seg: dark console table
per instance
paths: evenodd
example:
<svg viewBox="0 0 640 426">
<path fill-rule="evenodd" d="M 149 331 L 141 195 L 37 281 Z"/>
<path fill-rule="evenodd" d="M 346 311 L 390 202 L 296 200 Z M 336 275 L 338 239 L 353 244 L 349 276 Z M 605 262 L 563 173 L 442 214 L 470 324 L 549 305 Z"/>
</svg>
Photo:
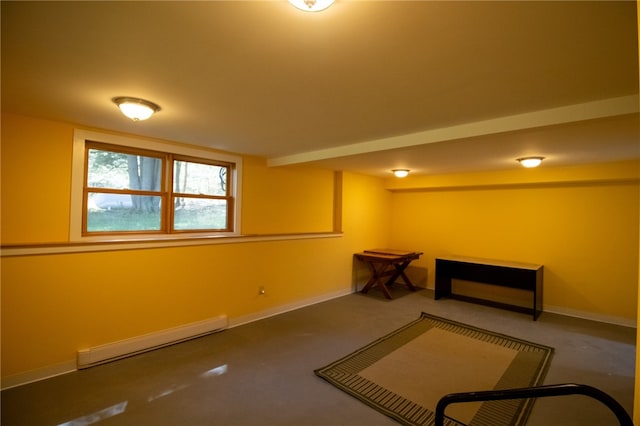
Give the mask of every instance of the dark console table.
<svg viewBox="0 0 640 426">
<path fill-rule="evenodd" d="M 435 300 L 447 297 L 532 314 L 534 322 L 542 311 L 543 279 L 543 265 L 464 257 L 457 256 L 436 257 Z M 463 295 L 452 294 L 452 279 L 457 279 L 531 291 L 532 295 L 532 303 L 531 308 Z"/>
</svg>

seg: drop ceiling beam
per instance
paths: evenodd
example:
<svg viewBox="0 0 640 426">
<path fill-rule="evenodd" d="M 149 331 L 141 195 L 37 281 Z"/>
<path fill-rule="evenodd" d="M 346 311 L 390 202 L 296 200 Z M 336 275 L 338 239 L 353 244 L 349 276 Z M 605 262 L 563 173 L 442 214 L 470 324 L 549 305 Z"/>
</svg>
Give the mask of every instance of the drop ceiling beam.
<svg viewBox="0 0 640 426">
<path fill-rule="evenodd" d="M 290 165 L 394 149 L 410 147 L 451 140 L 534 128 L 616 116 L 635 113 L 639 112 L 639 99 L 637 94 L 542 110 L 468 123 L 403 135 L 385 138 L 329 148 L 270 158 L 266 161 L 269 166 L 279 166 Z"/>
</svg>

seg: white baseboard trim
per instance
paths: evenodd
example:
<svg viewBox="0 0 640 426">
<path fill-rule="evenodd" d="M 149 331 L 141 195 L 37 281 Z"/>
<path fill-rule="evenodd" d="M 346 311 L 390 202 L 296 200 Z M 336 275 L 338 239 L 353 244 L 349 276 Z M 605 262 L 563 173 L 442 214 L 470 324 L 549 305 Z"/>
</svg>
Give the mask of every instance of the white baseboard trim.
<svg viewBox="0 0 640 426">
<path fill-rule="evenodd" d="M 543 311 L 545 312 L 584 319 L 599 322 L 634 328 L 637 328 L 637 321 L 626 318 L 607 315 L 584 311 L 577 310 L 569 308 L 545 304 L 543 307 Z"/>
<path fill-rule="evenodd" d="M 226 315 L 222 315 L 217 317 L 131 338 L 90 348 L 79 350 L 75 359 L 13 375 L 3 377 L 0 387 L 3 390 L 50 378 L 75 371 L 79 369 L 91 367 L 100 364 L 188 340 L 226 328 L 228 323 Z"/>
<path fill-rule="evenodd" d="M 88 368 L 97 365 L 155 349 L 188 340 L 218 331 L 226 328 L 228 323 L 227 317 L 224 314 L 216 317 L 163 330 L 127 339 L 80 350 L 77 353 L 77 366 L 79 369 Z"/>
<path fill-rule="evenodd" d="M 633 328 L 637 328 L 637 321 L 632 319 L 608 315 L 599 314 L 591 312 L 578 310 L 559 306 L 544 304 L 543 307 L 543 312 L 545 312 L 588 320 L 605 323 Z M 430 290 L 435 291 L 435 287 L 426 287 Z"/>
<path fill-rule="evenodd" d="M 227 320 L 227 327 L 232 328 L 294 310 L 351 294 L 355 291 L 351 288 L 344 289 L 283 305 L 278 306 L 254 313 L 241 316 Z M 77 359 L 72 359 L 60 363 L 4 377 L 1 382 L 0 389 L 4 390 L 69 373 L 77 370 Z M 544 311 L 546 312 L 600 322 L 634 328 L 638 327 L 636 321 L 625 318 L 598 314 L 545 304 Z"/>
<path fill-rule="evenodd" d="M 352 287 L 345 289 L 302 300 L 289 304 L 279 306 L 259 312 L 238 317 L 229 320 L 224 316 L 226 327 L 230 328 L 270 317 L 307 306 L 347 295 L 353 293 Z M 76 371 L 78 368 L 78 359 L 72 359 L 64 362 L 4 377 L 1 381 L 0 388 L 2 390 L 8 389 L 31 383 Z M 102 351 L 102 356 L 106 356 L 110 360 L 116 352 L 109 346 L 113 344 L 103 345 L 107 347 L 107 351 Z M 139 347 L 134 341 L 141 338 L 149 343 L 149 335 L 128 339 L 124 342 L 134 342 L 133 345 Z M 91 365 L 98 359 L 93 357 L 93 361 L 89 360 Z M 86 363 L 87 359 L 85 354 L 84 362 Z"/>
<path fill-rule="evenodd" d="M 229 320 L 229 328 L 235 327 L 291 311 L 333 299 L 351 294 L 355 291 L 352 288 L 348 288 L 298 301 L 288 304 L 278 306 L 261 311 L 233 318 Z"/>
<path fill-rule="evenodd" d="M 7 376 L 2 378 L 1 384 L 0 386 L 2 391 L 12 388 L 50 378 L 76 371 L 76 359 L 72 359 L 67 361 L 17 374 Z"/>
</svg>

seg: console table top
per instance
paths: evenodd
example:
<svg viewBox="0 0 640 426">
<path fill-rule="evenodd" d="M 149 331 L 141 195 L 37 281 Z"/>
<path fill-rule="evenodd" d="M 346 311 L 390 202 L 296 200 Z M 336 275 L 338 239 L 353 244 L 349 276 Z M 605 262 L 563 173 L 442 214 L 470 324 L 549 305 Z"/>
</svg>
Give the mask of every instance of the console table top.
<svg viewBox="0 0 640 426">
<path fill-rule="evenodd" d="M 482 264 L 495 266 L 516 268 L 523 269 L 537 270 L 543 267 L 543 265 L 519 262 L 508 261 L 492 259 L 480 258 L 463 256 L 453 255 L 449 255 L 445 256 L 437 256 L 436 260 L 438 259 L 470 263 Z"/>
</svg>

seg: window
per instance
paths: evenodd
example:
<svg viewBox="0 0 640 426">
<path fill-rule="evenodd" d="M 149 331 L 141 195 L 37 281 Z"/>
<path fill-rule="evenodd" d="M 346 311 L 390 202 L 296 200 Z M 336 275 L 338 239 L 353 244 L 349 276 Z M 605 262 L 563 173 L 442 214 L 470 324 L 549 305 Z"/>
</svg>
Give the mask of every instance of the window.
<svg viewBox="0 0 640 426">
<path fill-rule="evenodd" d="M 200 235 L 225 235 L 236 234 L 238 170 L 240 159 L 234 156 L 215 154 L 209 151 L 104 135 L 98 138 L 88 132 L 76 131 L 74 146 L 74 166 L 73 175 L 71 233 L 72 240 L 103 240 L 127 238 L 156 237 L 161 238 Z"/>
</svg>

